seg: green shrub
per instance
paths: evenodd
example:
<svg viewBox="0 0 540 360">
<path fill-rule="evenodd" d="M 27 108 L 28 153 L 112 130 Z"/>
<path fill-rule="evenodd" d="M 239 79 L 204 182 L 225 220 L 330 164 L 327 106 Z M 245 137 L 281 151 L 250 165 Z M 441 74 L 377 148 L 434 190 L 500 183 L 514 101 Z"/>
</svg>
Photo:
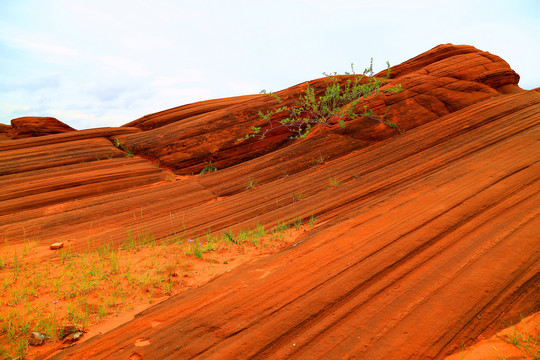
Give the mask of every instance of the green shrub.
<svg viewBox="0 0 540 360">
<path fill-rule="evenodd" d="M 386 76 L 382 78 L 373 78 L 373 59 L 371 59 L 370 67 L 364 70 L 363 75 L 356 75 L 354 71 L 354 64 L 351 64 L 352 73 L 345 73 L 345 75 L 354 75 L 352 79 L 348 79 L 342 86 L 337 77 L 337 73 L 331 74 L 325 74 L 329 80 L 323 95 L 317 96 L 314 88 L 307 82 L 307 88 L 304 93 L 300 95 L 293 106 L 285 105 L 276 109 L 265 112 L 259 111 L 258 115 L 269 123 L 269 127 L 264 130 L 260 127 L 252 127 L 251 132 L 239 141 L 251 138 L 264 138 L 268 132 L 281 127 L 285 127 L 292 133 L 291 138 L 305 138 L 314 125 L 319 124 L 330 126 L 329 119 L 336 117 L 341 127 L 345 127 L 345 118 L 353 119 L 359 116 L 364 116 L 380 122 L 394 129 L 398 129 L 397 124 L 384 120 L 385 114 L 381 116 L 376 115 L 366 106 L 360 111 L 356 110 L 356 106 L 362 99 L 372 95 L 389 94 L 397 93 L 403 90 L 400 84 L 382 91 L 380 89 L 386 82 L 390 75 L 390 65 L 387 61 L 388 70 Z M 272 123 L 271 119 L 279 113 L 285 113 L 286 117 L 276 123 Z M 267 93 L 281 103 L 281 98 L 273 93 Z M 361 81 L 367 76 L 368 82 Z M 263 89 L 262 93 L 267 94 Z"/>
<path fill-rule="evenodd" d="M 205 162 L 205 166 L 204 167 L 200 173 L 201 175 L 204 174 L 217 171 L 218 170 L 216 166 L 213 165 L 211 161 L 207 162 Z"/>
</svg>

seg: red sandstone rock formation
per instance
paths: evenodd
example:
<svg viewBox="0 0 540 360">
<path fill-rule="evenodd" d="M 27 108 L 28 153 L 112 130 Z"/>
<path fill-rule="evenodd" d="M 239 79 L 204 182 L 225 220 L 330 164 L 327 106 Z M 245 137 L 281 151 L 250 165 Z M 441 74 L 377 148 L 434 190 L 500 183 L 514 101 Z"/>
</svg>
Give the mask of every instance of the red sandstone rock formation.
<svg viewBox="0 0 540 360">
<path fill-rule="evenodd" d="M 221 108 L 212 102 L 197 103 L 146 116 L 127 125 L 153 130 L 118 137 L 141 156 L 157 160 L 166 167 L 173 169 L 180 174 L 198 173 L 207 161 L 211 161 L 220 169 L 272 152 L 279 148 L 297 148 L 311 145 L 297 145 L 287 140 L 288 134 L 282 131 L 273 132 L 263 141 L 254 140 L 238 145 L 235 140 L 244 136 L 252 126 L 268 126 L 257 115 L 257 111 L 283 106 L 271 97 L 263 95 L 257 95 L 214 101 L 220 105 L 227 103 L 231 105 Z M 396 123 L 405 131 L 470 105 L 516 88 L 519 77 L 500 57 L 466 46 L 441 45 L 392 69 L 392 78 L 388 86 L 401 83 L 405 91 L 393 96 L 369 98 L 359 103 L 358 107 L 368 106 L 381 115 L 390 104 L 388 119 Z M 318 136 L 307 142 L 320 141 L 323 137 L 337 145 L 330 155 L 334 158 L 394 135 L 395 131 L 371 119 L 358 118 L 347 121 L 346 129 L 336 126 Z M 303 83 L 275 93 L 290 105 L 307 86 Z M 326 85 L 326 77 L 310 81 L 310 86 L 322 92 Z M 351 77 L 340 76 L 342 83 Z M 197 109 L 196 116 L 185 116 L 194 113 L 192 109 Z M 384 76 L 385 71 L 377 75 Z"/>
<path fill-rule="evenodd" d="M 54 134 L 67 132 L 76 130 L 53 117 L 22 117 L 11 120 L 11 126 L 1 124 L 0 133 L 4 133 L 8 138 L 15 139 L 19 139 Z"/>
<path fill-rule="evenodd" d="M 371 359 L 441 359 L 480 336 L 492 335 L 502 321 L 515 322 L 521 316 L 540 311 L 539 173 L 540 92 L 521 90 L 517 85 L 519 76 L 500 58 L 469 46 L 441 45 L 393 68 L 389 87 L 400 82 L 406 91 L 392 96 L 367 99 L 362 103 L 380 111 L 391 104 L 388 117 L 405 131 L 402 135 L 368 118 L 349 119 L 344 130 L 338 126 L 315 129 L 307 139 L 291 141 L 284 132 L 271 133 L 264 141 L 235 142 L 254 125 L 265 125 L 257 116 L 258 110 L 278 106 L 271 97 L 260 95 L 214 100 L 184 106 L 146 116 L 120 128 L 84 130 L 29 139 L 0 141 L 0 231 L 15 245 L 34 235 L 42 240 L 43 256 L 50 256 L 49 242 L 71 241 L 72 250 L 81 249 L 91 237 L 96 245 L 122 243 L 130 226 L 134 232 L 151 231 L 158 240 L 178 230 L 171 226 L 170 213 L 182 218 L 184 230 L 192 234 L 232 227 L 245 228 L 257 222 L 270 227 L 282 218 L 316 216 L 320 225 L 302 235 L 295 246 L 262 260 L 247 264 L 197 289 L 176 296 L 144 312 L 125 325 L 55 355 L 55 359 L 159 359 L 200 358 L 225 359 L 269 358 L 282 359 L 348 358 Z M 220 170 L 207 175 L 171 179 L 170 173 L 155 166 L 154 161 L 179 174 L 197 174 L 210 159 Z M 306 87 L 303 83 L 277 93 L 289 103 Z M 113 144 L 114 140 L 140 157 L 128 158 Z M 327 185 L 330 177 L 336 177 L 342 184 L 332 189 Z M 309 82 L 321 92 L 325 78 Z M 257 180 L 257 188 L 245 191 L 248 179 Z M 302 193 L 302 201 L 295 201 L 290 193 Z M 325 157 L 325 165 L 316 165 L 319 157 Z"/>
</svg>

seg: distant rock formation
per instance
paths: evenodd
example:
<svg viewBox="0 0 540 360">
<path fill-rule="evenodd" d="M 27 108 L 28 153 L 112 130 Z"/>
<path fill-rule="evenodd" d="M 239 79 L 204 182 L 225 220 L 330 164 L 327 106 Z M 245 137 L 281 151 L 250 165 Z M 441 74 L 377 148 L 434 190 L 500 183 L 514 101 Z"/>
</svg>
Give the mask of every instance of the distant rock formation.
<svg viewBox="0 0 540 360">
<path fill-rule="evenodd" d="M 60 133 L 72 131 L 75 131 L 75 129 L 53 117 L 37 117 L 30 116 L 26 117 L 22 117 L 11 120 L 11 126 L 0 124 L 0 133 L 3 133 L 5 137 L 12 139 L 19 139 Z"/>
</svg>

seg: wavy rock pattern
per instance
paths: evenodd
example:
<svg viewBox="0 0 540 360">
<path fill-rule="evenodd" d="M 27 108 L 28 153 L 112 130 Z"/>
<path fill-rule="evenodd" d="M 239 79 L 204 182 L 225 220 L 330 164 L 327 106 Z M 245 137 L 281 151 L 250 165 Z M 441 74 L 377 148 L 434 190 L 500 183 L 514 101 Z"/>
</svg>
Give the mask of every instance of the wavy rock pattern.
<svg viewBox="0 0 540 360">
<path fill-rule="evenodd" d="M 242 266 L 196 289 L 176 296 L 144 312 L 125 325 L 57 354 L 54 358 L 92 359 L 265 358 L 285 359 L 344 358 L 373 359 L 441 359 L 482 335 L 492 335 L 500 324 L 540 310 L 539 178 L 540 93 L 518 88 L 519 77 L 501 58 L 469 46 L 441 45 L 393 68 L 390 84 L 402 83 L 405 92 L 383 98 L 365 99 L 365 103 L 380 111 L 391 104 L 388 116 L 406 132 L 400 135 L 370 119 L 354 119 L 343 130 L 338 126 L 316 129 L 309 138 L 292 142 L 279 132 L 260 142 L 235 143 L 249 127 L 259 124 L 257 109 L 276 106 L 272 97 L 256 95 L 197 103 L 146 116 L 120 128 L 86 130 L 27 139 L 0 142 L 0 231 L 15 245 L 30 236 L 39 236 L 45 248 L 49 241 L 69 240 L 75 250 L 91 242 L 121 244 L 129 227 L 135 232 L 151 231 L 158 239 L 173 233 L 180 224 L 170 219 L 182 219 L 182 226 L 189 234 L 232 227 L 247 228 L 258 222 L 269 227 L 281 219 L 316 216 L 319 225 L 304 233 L 295 245 L 269 257 Z M 221 170 L 210 174 L 175 178 L 147 160 L 155 161 L 179 174 L 197 173 L 210 160 Z M 277 93 L 290 102 L 306 85 L 300 84 Z M 141 157 L 128 158 L 112 144 L 114 139 Z M 250 178 L 258 182 L 256 189 L 244 189 Z M 309 82 L 321 90 L 325 79 Z M 335 178 L 342 184 L 330 188 L 329 179 Z M 303 196 L 296 202 L 292 192 Z"/>
</svg>

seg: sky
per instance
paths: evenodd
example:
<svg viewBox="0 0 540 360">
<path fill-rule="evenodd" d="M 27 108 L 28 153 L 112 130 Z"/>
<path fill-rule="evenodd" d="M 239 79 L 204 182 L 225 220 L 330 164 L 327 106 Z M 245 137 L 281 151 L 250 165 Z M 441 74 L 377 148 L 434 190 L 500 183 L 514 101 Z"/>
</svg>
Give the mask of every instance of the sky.
<svg viewBox="0 0 540 360">
<path fill-rule="evenodd" d="M 23 116 L 52 116 L 77 129 L 122 125 L 148 114 L 197 101 L 279 90 L 334 72 L 345 73 L 353 62 L 358 73 L 362 71 L 374 57 L 374 71 L 384 70 L 386 61 L 396 65 L 443 43 L 464 44 L 501 56 L 521 77 L 519 85 L 525 89 L 540 87 L 540 0 L 355 0 L 111 0 L 0 0 L 0 123 L 9 124 L 11 119 Z"/>
</svg>

